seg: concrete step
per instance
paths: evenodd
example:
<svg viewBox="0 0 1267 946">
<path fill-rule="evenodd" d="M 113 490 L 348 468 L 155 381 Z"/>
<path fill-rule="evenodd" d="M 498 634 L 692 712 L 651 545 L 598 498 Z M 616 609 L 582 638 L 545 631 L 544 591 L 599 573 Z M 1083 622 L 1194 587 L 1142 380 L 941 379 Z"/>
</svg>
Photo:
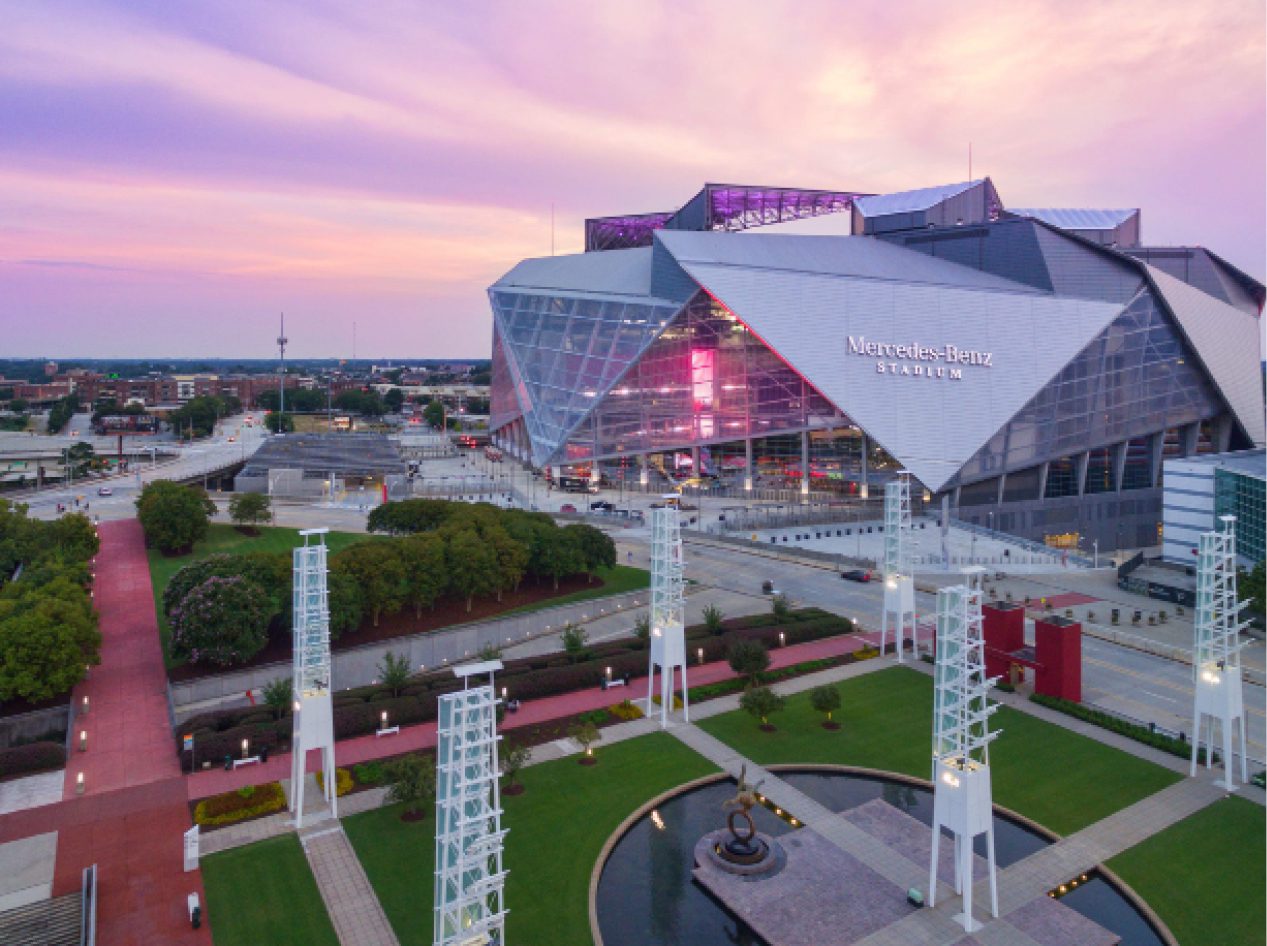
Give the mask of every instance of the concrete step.
<svg viewBox="0 0 1267 946">
<path fill-rule="evenodd" d="M 81 896 L 77 893 L 41 901 L 0 913 L 0 942 L 7 946 L 78 946 L 80 935 L 81 911 Z"/>
</svg>

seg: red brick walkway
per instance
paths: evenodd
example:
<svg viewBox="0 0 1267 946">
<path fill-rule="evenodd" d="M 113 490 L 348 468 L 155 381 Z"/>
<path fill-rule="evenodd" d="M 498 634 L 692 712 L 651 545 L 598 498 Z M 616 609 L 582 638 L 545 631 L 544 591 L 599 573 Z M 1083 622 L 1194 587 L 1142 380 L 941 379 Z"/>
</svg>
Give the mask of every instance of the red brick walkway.
<svg viewBox="0 0 1267 946">
<path fill-rule="evenodd" d="M 109 946 L 151 946 L 155 944 L 211 944 L 209 925 L 196 933 L 189 928 L 184 904 L 187 894 L 196 890 L 206 907 L 200 872 L 183 873 L 181 835 L 191 826 L 183 778 L 171 747 L 164 669 L 143 536 L 137 520 L 101 524 L 101 551 L 96 561 L 95 598 L 103 637 L 102 662 L 74 692 L 76 706 L 89 696 L 90 714 L 76 720 L 76 729 L 88 732 L 88 751 L 73 753 L 66 771 L 66 793 L 63 802 L 0 817 L 0 842 L 52 830 L 59 831 L 53 895 L 78 891 L 83 868 L 94 863 L 99 867 L 98 941 Z M 85 795 L 74 794 L 78 773 L 85 773 Z"/>
<path fill-rule="evenodd" d="M 641 677 L 628 688 L 582 690 L 524 702 L 518 712 L 507 715 L 501 728 L 503 732 L 542 723 L 609 706 L 622 700 L 646 697 L 646 679 Z M 379 737 L 371 735 L 338 741 L 336 748 L 337 765 L 346 766 L 409 751 L 433 748 L 436 743 L 436 723 L 430 722 L 404 728 L 398 735 Z M 245 766 L 228 772 L 219 767 L 201 771 L 187 778 L 188 797 L 195 800 L 248 785 L 289 778 L 291 759 L 289 752 L 271 756 L 266 764 Z M 776 669 L 803 662 L 850 653 L 868 643 L 878 643 L 878 632 L 831 638 L 771 650 L 771 668 Z M 724 660 L 701 665 L 691 664 L 688 668 L 688 683 L 693 687 L 729 679 L 736 676 Z M 319 768 L 319 753 L 310 753 L 307 770 L 314 772 Z M 513 686 L 507 696 L 514 697 Z"/>
</svg>

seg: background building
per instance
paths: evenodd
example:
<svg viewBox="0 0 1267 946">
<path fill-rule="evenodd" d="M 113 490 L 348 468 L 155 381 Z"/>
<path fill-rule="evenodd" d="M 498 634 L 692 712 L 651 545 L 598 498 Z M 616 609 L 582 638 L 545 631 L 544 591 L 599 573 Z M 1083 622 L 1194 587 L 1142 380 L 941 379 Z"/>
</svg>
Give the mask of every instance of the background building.
<svg viewBox="0 0 1267 946">
<path fill-rule="evenodd" d="M 1199 535 L 1216 529 L 1219 515 L 1236 515 L 1237 548 L 1239 564 L 1250 567 L 1265 556 L 1264 527 L 1267 516 L 1265 493 L 1267 489 L 1267 450 L 1251 450 L 1234 453 L 1217 454 L 1165 461 L 1164 467 L 1164 527 L 1163 559 L 1195 568 Z"/>
<path fill-rule="evenodd" d="M 989 178 L 889 195 L 709 184 L 679 211 L 589 220 L 584 254 L 525 260 L 489 288 L 494 320 L 490 425 L 496 444 L 538 467 L 558 466 L 654 489 L 692 477 L 706 477 L 737 493 L 770 487 L 864 499 L 900 469 L 908 469 L 929 496 L 946 497 L 961 519 L 1059 545 L 1097 540 L 1102 550 L 1159 543 L 1162 460 L 1262 445 L 1265 434 L 1259 344 L 1263 286 L 1206 251 L 1142 246 L 1139 211 L 1007 210 Z"/>
</svg>

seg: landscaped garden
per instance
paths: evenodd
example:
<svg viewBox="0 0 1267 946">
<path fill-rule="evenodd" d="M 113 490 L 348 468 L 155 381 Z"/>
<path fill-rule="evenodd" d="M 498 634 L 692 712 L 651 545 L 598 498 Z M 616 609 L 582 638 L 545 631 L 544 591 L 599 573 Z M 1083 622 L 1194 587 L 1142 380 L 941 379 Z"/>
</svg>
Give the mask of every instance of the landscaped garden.
<svg viewBox="0 0 1267 946">
<path fill-rule="evenodd" d="M 1160 915 L 1183 946 L 1262 946 L 1267 922 L 1263 892 L 1267 882 L 1267 845 L 1264 840 L 1267 820 L 1263 807 L 1243 798 L 1232 797 L 1218 801 L 1109 861 L 1107 866 L 1119 874 Z"/>
</svg>

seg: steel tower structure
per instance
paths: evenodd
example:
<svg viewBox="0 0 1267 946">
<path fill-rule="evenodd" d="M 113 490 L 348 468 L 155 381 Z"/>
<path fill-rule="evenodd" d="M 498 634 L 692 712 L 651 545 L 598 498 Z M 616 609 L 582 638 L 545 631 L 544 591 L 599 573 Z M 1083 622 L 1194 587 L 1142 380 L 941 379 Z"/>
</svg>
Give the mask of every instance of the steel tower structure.
<svg viewBox="0 0 1267 946">
<path fill-rule="evenodd" d="M 306 755 L 309 750 L 320 749 L 322 753 L 323 794 L 336 818 L 337 808 L 332 707 L 330 687 L 331 676 L 327 582 L 327 551 L 324 541 L 327 528 L 300 531 L 305 543 L 293 551 L 293 688 L 294 708 L 290 807 L 298 828 L 302 823 Z"/>
<path fill-rule="evenodd" d="M 1190 775 L 1195 775 L 1200 744 L 1205 743 L 1207 769 L 1212 765 L 1216 722 L 1221 732 L 1224 780 L 1215 783 L 1229 791 L 1236 790 L 1233 760 L 1233 733 L 1240 731 L 1241 782 L 1247 782 L 1246 739 L 1246 722 L 1243 703 L 1240 652 L 1244 645 L 1240 635 L 1250 622 L 1241 619 L 1241 611 L 1249 604 L 1237 600 L 1236 578 L 1235 516 L 1220 516 L 1221 530 L 1203 533 L 1199 538 L 1197 582 L 1197 605 L 1194 626 L 1194 718 Z M 1202 739 L 1203 726 L 1208 734 Z"/>
<path fill-rule="evenodd" d="M 885 586 L 880 648 L 883 655 L 886 644 L 890 615 L 894 622 L 895 651 L 898 662 L 904 662 L 904 645 L 908 620 L 910 626 L 913 649 L 918 653 L 918 632 L 914 604 L 914 585 L 910 557 L 911 528 L 910 475 L 907 471 L 900 471 L 895 479 L 886 485 L 884 503 L 884 580 Z"/>
<path fill-rule="evenodd" d="M 985 675 L 981 606 L 981 568 L 965 569 L 965 583 L 938 590 L 932 776 L 934 787 L 934 808 L 928 905 L 935 906 L 941 827 L 948 828 L 954 838 L 954 887 L 963 897 L 963 912 L 955 918 L 969 933 L 982 926 L 972 915 L 973 865 L 973 838 L 986 833 L 992 916 L 998 917 L 998 903 L 988 746 L 999 734 L 989 729 L 989 718 L 996 710 L 987 697 L 995 681 Z"/>
<path fill-rule="evenodd" d="M 507 830 L 501 827 L 496 717 L 497 703 L 492 675 L 503 667 L 500 660 L 457 666 L 453 672 L 464 680 L 464 689 L 439 697 L 436 778 L 436 835 L 433 946 L 502 946 L 505 942 L 505 919 L 504 886 L 507 873 L 503 864 L 503 846 Z M 471 677 L 486 675 L 487 683 L 471 686 Z"/>
<path fill-rule="evenodd" d="M 285 335 L 284 326 L 284 312 L 280 316 L 279 334 L 277 341 L 279 348 L 279 416 L 277 433 L 284 433 L 281 417 L 284 416 L 284 387 L 285 367 L 284 356 L 286 346 L 289 340 Z"/>
<path fill-rule="evenodd" d="M 648 681 L 647 714 L 651 715 L 656 668 L 660 667 L 660 715 L 662 728 L 667 727 L 673 701 L 675 668 L 680 668 L 685 720 L 689 721 L 689 711 L 684 634 L 683 575 L 684 566 L 678 509 L 671 507 L 652 509 L 652 586 L 649 672 Z"/>
</svg>

